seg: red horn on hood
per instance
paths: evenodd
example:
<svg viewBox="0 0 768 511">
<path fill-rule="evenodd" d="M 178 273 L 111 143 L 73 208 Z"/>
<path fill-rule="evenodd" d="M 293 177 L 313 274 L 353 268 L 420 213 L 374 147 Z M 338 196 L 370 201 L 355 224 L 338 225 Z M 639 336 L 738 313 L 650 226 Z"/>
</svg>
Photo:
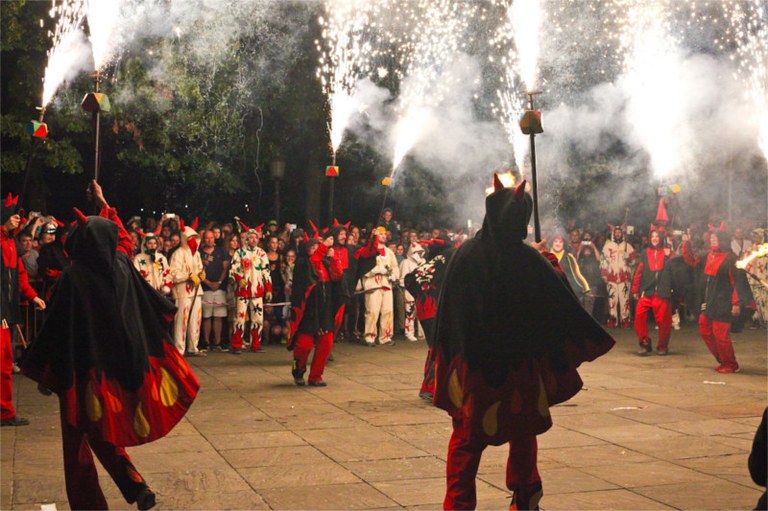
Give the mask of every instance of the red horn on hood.
<svg viewBox="0 0 768 511">
<path fill-rule="evenodd" d="M 351 226 L 351 221 L 349 221 L 344 224 L 344 228 L 347 230 L 349 230 L 350 224 Z"/>
<path fill-rule="evenodd" d="M 17 204 L 19 199 L 18 195 L 14 198 L 10 192 L 9 193 L 3 204 L 4 207 L 9 208 Z"/>
<path fill-rule="evenodd" d="M 719 229 L 721 231 L 725 231 L 726 229 L 725 223 L 723 222 L 721 222 Z"/>
<path fill-rule="evenodd" d="M 74 214 L 75 212 L 77 222 L 81 225 L 85 225 L 86 224 L 88 220 L 86 216 L 79 209 L 75 207 L 74 209 L 73 207 Z"/>
<path fill-rule="evenodd" d="M 526 180 L 522 180 L 519 185 L 515 188 L 514 192 L 517 199 L 522 201 L 524 197 L 525 191 Z"/>
<path fill-rule="evenodd" d="M 334 216 L 333 223 L 333 227 L 336 228 L 334 227 L 339 227 L 340 224 L 336 218 Z"/>
<path fill-rule="evenodd" d="M 185 225 L 184 221 L 180 216 L 179 219 L 179 227 L 182 232 L 185 230 Z"/>
<path fill-rule="evenodd" d="M 319 232 L 318 229 L 311 219 L 308 219 L 309 222 L 314 232 L 314 237 L 318 237 L 319 236 Z"/>
<path fill-rule="evenodd" d="M 261 232 L 262 229 L 265 224 L 263 223 L 254 228 L 257 232 Z"/>
<path fill-rule="evenodd" d="M 497 173 L 493 173 L 493 180 L 494 192 L 498 191 L 504 188 L 504 186 L 499 177 Z"/>
<path fill-rule="evenodd" d="M 197 229 L 199 221 L 199 217 L 195 217 L 195 219 L 192 224 L 191 227 L 193 230 L 197 231 Z"/>
<path fill-rule="evenodd" d="M 240 221 L 240 224 L 245 231 L 248 231 L 249 229 L 249 227 L 242 221 Z"/>
</svg>

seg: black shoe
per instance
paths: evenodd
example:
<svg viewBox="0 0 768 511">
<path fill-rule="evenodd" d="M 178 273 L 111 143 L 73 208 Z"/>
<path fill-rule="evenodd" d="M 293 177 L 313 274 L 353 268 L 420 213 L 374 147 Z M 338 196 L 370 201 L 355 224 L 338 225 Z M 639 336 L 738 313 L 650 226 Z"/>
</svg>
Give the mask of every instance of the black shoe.
<svg viewBox="0 0 768 511">
<path fill-rule="evenodd" d="M 234 355 L 241 355 L 242 353 L 242 349 L 234 348 L 230 348 L 230 352 Z"/>
<path fill-rule="evenodd" d="M 432 401 L 433 399 L 433 394 L 429 392 L 420 392 L 419 395 L 420 398 L 425 400 Z"/>
<path fill-rule="evenodd" d="M 326 387 L 327 385 L 327 383 L 321 380 L 313 381 L 309 380 L 311 381 L 308 382 L 309 386 L 320 387 Z"/>
<path fill-rule="evenodd" d="M 306 370 L 299 370 L 298 367 L 297 361 L 295 358 L 292 363 L 292 370 L 291 372 L 294 379 L 294 383 L 298 386 L 305 386 L 305 381 L 303 380 L 303 376 Z"/>
<path fill-rule="evenodd" d="M 156 505 L 156 497 L 153 491 L 148 487 L 144 487 L 138 494 L 136 499 L 137 509 L 140 510 L 148 510 L 152 508 Z"/>
<path fill-rule="evenodd" d="M 510 510 L 539 510 L 539 502 L 543 495 L 541 481 L 532 485 L 523 487 L 516 490 L 513 493 L 512 501 L 509 507 Z"/>
<path fill-rule="evenodd" d="M 17 416 L 8 419 L 4 419 L 0 421 L 0 426 L 4 427 L 7 426 L 25 426 L 30 424 L 29 420 L 25 418 L 21 418 Z"/>
<path fill-rule="evenodd" d="M 334 360 L 333 354 L 331 352 L 328 357 L 327 362 L 333 362 Z"/>
</svg>

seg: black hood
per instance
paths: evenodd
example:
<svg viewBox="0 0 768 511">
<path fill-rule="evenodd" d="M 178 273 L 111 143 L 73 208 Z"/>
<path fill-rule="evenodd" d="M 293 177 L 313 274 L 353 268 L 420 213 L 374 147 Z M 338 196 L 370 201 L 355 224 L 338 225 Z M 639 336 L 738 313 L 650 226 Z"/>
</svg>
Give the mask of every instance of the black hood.
<svg viewBox="0 0 768 511">
<path fill-rule="evenodd" d="M 118 236 L 118 226 L 110 220 L 96 216 L 89 216 L 86 223 L 79 223 L 67 239 L 66 249 L 70 259 L 94 270 L 104 272 L 112 272 L 117 248 Z"/>
<path fill-rule="evenodd" d="M 533 209 L 532 197 L 524 191 L 525 180 L 516 189 L 504 188 L 498 189 L 486 197 L 486 213 L 482 228 L 483 238 L 493 242 L 497 246 L 502 247 L 522 242 L 528 236 L 528 225 Z"/>
</svg>

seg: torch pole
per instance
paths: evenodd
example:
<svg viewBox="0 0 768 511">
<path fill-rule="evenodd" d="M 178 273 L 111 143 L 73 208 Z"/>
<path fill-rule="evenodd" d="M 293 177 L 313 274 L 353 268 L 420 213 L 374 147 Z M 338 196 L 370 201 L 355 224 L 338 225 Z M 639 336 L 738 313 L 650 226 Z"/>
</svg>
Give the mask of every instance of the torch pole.
<svg viewBox="0 0 768 511">
<path fill-rule="evenodd" d="M 541 242 L 541 231 L 539 215 L 539 209 L 537 171 L 536 163 L 535 140 L 535 134 L 531 132 L 530 136 L 531 175 L 532 188 L 533 208 L 534 230 L 535 242 Z M 534 111 L 534 93 L 528 93 L 530 110 Z"/>
<path fill-rule="evenodd" d="M 98 182 L 99 178 L 100 162 L 100 109 L 97 108 L 92 115 L 94 127 L 94 180 Z M 94 80 L 95 84 L 95 92 L 98 93 L 99 91 L 100 76 L 98 71 L 96 71 Z"/>
<path fill-rule="evenodd" d="M 334 194 L 335 176 L 329 176 L 330 181 L 329 188 L 329 201 L 328 220 L 327 225 L 332 227 L 333 223 L 334 198 Z M 333 153 L 332 164 L 335 168 L 336 164 L 336 155 L 335 151 Z"/>
</svg>

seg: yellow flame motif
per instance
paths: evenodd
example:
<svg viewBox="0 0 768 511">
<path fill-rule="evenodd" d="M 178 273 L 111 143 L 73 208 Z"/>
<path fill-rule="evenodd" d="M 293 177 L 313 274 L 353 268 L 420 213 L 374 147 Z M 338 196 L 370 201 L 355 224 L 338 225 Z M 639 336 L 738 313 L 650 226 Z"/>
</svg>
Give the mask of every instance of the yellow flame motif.
<svg viewBox="0 0 768 511">
<path fill-rule="evenodd" d="M 491 405 L 485 413 L 483 417 L 482 424 L 483 430 L 487 436 L 493 436 L 497 433 L 498 429 L 498 410 L 501 403 L 502 402 L 498 401 Z"/>
<path fill-rule="evenodd" d="M 543 417 L 546 417 L 550 415 L 549 408 L 549 404 L 544 384 L 541 378 L 541 375 L 539 375 L 539 393 L 537 405 L 539 414 Z"/>
<path fill-rule="evenodd" d="M 134 430 L 140 437 L 145 438 L 149 435 L 150 431 L 150 426 L 142 411 L 142 406 L 140 402 L 136 409 L 136 412 L 134 416 L 133 426 Z"/>
<path fill-rule="evenodd" d="M 161 368 L 162 378 L 160 388 L 160 398 L 163 405 L 167 407 L 173 406 L 176 402 L 178 398 L 178 387 L 172 376 L 163 368 Z"/>
<path fill-rule="evenodd" d="M 93 391 L 92 382 L 89 382 L 86 388 L 85 395 L 85 403 L 87 415 L 92 422 L 96 422 L 101 419 L 103 411 L 101 403 Z"/>
<path fill-rule="evenodd" d="M 454 369 L 451 374 L 449 378 L 449 384 L 448 389 L 449 393 L 449 397 L 452 403 L 456 408 L 461 408 L 463 401 L 463 393 L 456 369 Z"/>
</svg>

